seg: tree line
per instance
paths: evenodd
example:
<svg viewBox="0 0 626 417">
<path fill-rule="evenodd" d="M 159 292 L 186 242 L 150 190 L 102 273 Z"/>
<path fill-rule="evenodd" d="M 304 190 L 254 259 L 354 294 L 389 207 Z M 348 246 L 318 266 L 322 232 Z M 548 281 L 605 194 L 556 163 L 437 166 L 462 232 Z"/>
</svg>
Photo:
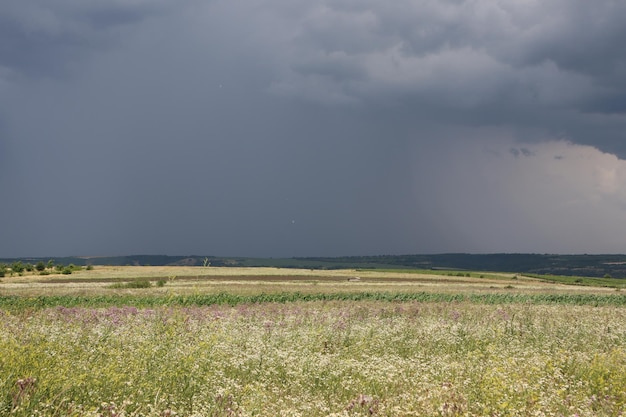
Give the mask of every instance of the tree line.
<svg viewBox="0 0 626 417">
<path fill-rule="evenodd" d="M 46 262 L 40 261 L 35 264 L 21 261 L 15 261 L 9 264 L 4 263 L 0 263 L 0 277 L 11 276 L 15 274 L 22 276 L 27 273 L 42 275 L 49 275 L 54 273 L 58 273 L 67 275 L 71 274 L 75 271 L 82 269 L 82 267 L 73 264 L 65 265 L 61 263 L 56 263 L 52 258 Z M 88 269 L 92 269 L 94 268 L 90 265 L 85 268 Z"/>
</svg>

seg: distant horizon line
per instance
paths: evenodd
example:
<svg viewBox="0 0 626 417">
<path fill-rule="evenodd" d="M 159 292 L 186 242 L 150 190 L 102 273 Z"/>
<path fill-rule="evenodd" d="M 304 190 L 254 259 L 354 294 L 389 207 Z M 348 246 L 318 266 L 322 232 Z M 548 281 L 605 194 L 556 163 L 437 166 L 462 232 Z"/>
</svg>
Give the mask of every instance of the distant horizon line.
<svg viewBox="0 0 626 417">
<path fill-rule="evenodd" d="M 425 256 L 459 255 L 480 256 L 507 255 L 563 256 L 626 256 L 626 253 L 583 253 L 517 252 L 425 252 L 421 253 L 382 254 L 352 255 L 312 255 L 290 256 L 259 256 L 237 255 L 216 255 L 194 254 L 179 254 L 145 253 L 106 255 L 72 255 L 40 256 L 0 256 L 0 259 L 44 259 L 65 258 L 88 259 L 95 259 L 125 257 L 146 257 L 153 256 L 172 257 L 189 258 L 198 257 L 221 258 L 238 258 L 261 259 L 301 259 L 324 258 L 354 258 L 377 257 Z"/>
</svg>

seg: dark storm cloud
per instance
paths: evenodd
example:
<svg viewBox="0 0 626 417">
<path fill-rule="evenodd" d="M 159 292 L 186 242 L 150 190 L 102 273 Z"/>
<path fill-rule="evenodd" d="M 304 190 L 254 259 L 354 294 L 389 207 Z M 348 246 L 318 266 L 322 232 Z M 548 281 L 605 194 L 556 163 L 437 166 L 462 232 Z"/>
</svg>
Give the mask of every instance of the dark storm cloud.
<svg viewBox="0 0 626 417">
<path fill-rule="evenodd" d="M 623 162 L 582 143 L 626 158 L 624 107 L 626 55 L 624 2 L 573 0 L 514 2 L 431 0 L 346 0 L 152 1 L 11 0 L 0 3 L 0 184 L 13 203 L 0 208 L 2 218 L 11 219 L 3 230 L 0 256 L 138 253 L 184 253 L 271 256 L 368 254 L 441 251 L 578 250 L 585 245 L 560 245 L 556 236 L 563 232 L 573 240 L 592 234 L 578 233 L 575 225 L 592 222 L 597 202 L 602 202 L 600 230 L 610 230 L 622 214 L 611 201 L 622 202 Z M 604 246 L 599 232 L 588 245 L 617 248 L 619 237 Z M 541 211 L 553 194 L 567 202 Z M 576 206 L 574 213 L 564 217 L 558 210 Z M 492 222 L 507 233 L 500 237 Z M 575 174 L 584 160 L 584 175 Z"/>
<path fill-rule="evenodd" d="M 626 25 L 626 3 L 609 1 L 592 2 L 576 1 L 520 2 L 498 3 L 487 1 L 408 1 L 389 2 L 348 0 L 315 3 L 293 18 L 300 22 L 299 29 L 283 52 L 285 65 L 273 85 L 274 91 L 324 102 L 359 103 L 367 107 L 395 104 L 403 110 L 412 109 L 412 118 L 440 118 L 443 123 L 490 125 L 508 125 L 525 129 L 532 127 L 544 130 L 540 137 L 565 137 L 576 142 L 588 144 L 625 156 L 623 129 L 625 121 L 620 117 L 598 123 L 595 114 L 624 115 L 626 83 Z"/>
<path fill-rule="evenodd" d="M 300 59 L 300 54 L 308 59 L 317 51 L 319 60 L 324 61 L 342 53 L 346 61 L 360 64 L 369 73 L 371 83 L 404 82 L 409 92 L 420 93 L 420 72 L 426 72 L 424 81 L 441 80 L 458 87 L 455 77 L 491 77 L 478 80 L 481 88 L 498 87 L 511 92 L 536 88 L 536 98 L 542 98 L 542 89 L 555 89 L 547 83 L 556 76 L 561 85 L 578 89 L 577 80 L 611 89 L 623 82 L 626 53 L 622 47 L 626 32 L 622 23 L 626 13 L 626 5 L 608 1 L 590 4 L 583 1 L 527 3 L 459 2 L 454 3 L 437 1 L 363 2 L 326 2 L 316 10 L 302 16 L 303 30 L 297 38 L 299 48 L 294 50 L 294 60 Z M 561 91 L 561 96 L 543 98 L 567 104 L 569 91 Z M 395 71 L 384 73 L 377 72 L 376 65 L 395 65 Z M 403 73 L 403 66 L 409 66 L 413 74 Z M 439 74 L 428 69 L 438 69 L 443 72 Z M 473 87 L 460 82 L 460 86 L 467 88 Z M 352 94 L 365 93 L 365 89 Z"/>
<path fill-rule="evenodd" d="M 145 19 L 165 13 L 172 7 L 161 1 L 138 1 L 134 2 L 114 1 L 95 1 L 57 0 L 53 1 L 39 0 L 31 1 L 27 4 L 18 0 L 6 0 L 0 7 L 0 67 L 17 75 L 38 76 L 65 76 L 74 61 L 109 45 L 121 36 L 123 29 L 139 23 Z"/>
<path fill-rule="evenodd" d="M 516 158 L 521 156 L 525 157 L 529 157 L 534 155 L 534 152 L 526 148 L 510 148 L 509 152 Z"/>
</svg>

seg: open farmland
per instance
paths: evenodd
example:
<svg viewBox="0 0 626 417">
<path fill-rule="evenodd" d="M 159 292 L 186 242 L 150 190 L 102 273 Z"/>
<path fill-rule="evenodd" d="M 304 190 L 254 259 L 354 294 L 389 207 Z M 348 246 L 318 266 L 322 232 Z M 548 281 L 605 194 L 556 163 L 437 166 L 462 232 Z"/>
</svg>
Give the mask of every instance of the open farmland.
<svg viewBox="0 0 626 417">
<path fill-rule="evenodd" d="M 184 267 L 98 267 L 68 275 L 31 275 L 4 277 L 0 285 L 0 415 L 31 416 L 329 416 L 379 415 L 384 416 L 515 416 L 617 416 L 626 410 L 626 300 L 620 289 L 565 285 L 509 274 L 445 274 L 340 270 L 329 271 Z"/>
<path fill-rule="evenodd" d="M 28 274 L 0 277 L 0 296 L 24 296 L 29 297 L 70 295 L 74 296 L 133 295 L 161 296 L 227 293 L 241 295 L 303 292 L 307 294 L 348 292 L 382 292 L 405 293 L 428 292 L 463 294 L 472 293 L 542 294 L 619 294 L 618 290 L 626 287 L 626 280 L 616 279 L 595 279 L 601 286 L 564 285 L 538 278 L 508 273 L 485 273 L 446 271 L 387 271 L 365 270 L 319 270 L 299 269 L 154 266 L 98 266 L 91 270 L 81 270 L 70 275 L 57 274 L 45 275 Z M 134 288 L 132 284 L 125 287 L 119 284 L 130 284 L 138 282 L 150 283 L 149 288 Z"/>
</svg>

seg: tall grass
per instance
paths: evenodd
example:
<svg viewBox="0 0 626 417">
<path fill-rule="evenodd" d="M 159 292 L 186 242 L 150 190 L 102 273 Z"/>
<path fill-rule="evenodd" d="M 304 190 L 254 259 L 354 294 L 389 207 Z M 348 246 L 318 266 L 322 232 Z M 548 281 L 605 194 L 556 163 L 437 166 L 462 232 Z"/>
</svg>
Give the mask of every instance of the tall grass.
<svg viewBox="0 0 626 417">
<path fill-rule="evenodd" d="M 626 306 L 626 294 L 528 294 L 499 292 L 501 293 L 445 293 L 423 292 L 360 292 L 338 293 L 308 293 L 292 292 L 246 295 L 221 292 L 214 294 L 180 295 L 133 295 L 125 294 L 82 296 L 73 296 L 69 295 L 28 297 L 16 296 L 0 296 L 0 309 L 12 310 L 37 309 L 59 306 L 72 307 L 92 307 L 133 306 L 138 307 L 183 306 L 234 305 L 245 303 L 260 303 L 271 302 L 282 303 L 302 301 L 376 301 L 399 302 L 413 301 L 424 302 L 469 302 L 479 304 L 508 304 L 512 303 L 533 304 L 589 305 L 598 306 L 603 305 Z"/>
<path fill-rule="evenodd" d="M 59 307 L 0 312 L 0 415 L 33 416 L 323 416 L 617 416 L 626 408 L 626 308 L 611 306 L 518 303 L 492 304 L 457 299 L 389 302 L 391 295 L 383 300 L 335 300 L 226 304 L 206 306 L 141 308 L 131 307 Z"/>
</svg>

